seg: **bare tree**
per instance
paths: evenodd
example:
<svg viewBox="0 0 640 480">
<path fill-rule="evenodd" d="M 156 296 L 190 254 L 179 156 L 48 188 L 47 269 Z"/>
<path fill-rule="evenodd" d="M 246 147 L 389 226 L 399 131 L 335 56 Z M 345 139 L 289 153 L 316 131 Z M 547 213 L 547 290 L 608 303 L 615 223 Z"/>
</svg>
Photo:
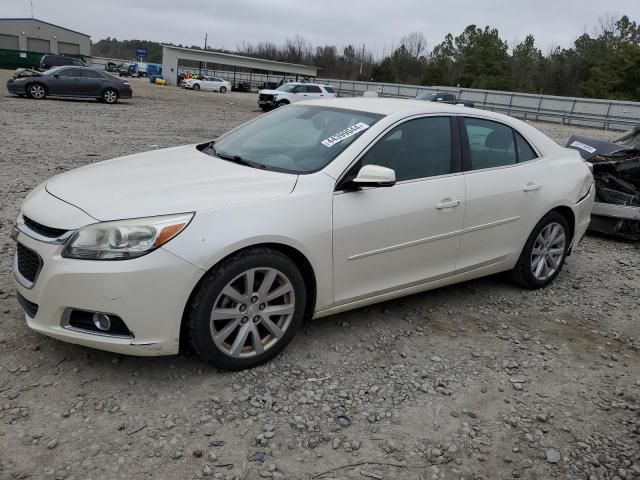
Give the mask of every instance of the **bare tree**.
<svg viewBox="0 0 640 480">
<path fill-rule="evenodd" d="M 410 55 L 415 58 L 419 58 L 421 56 L 426 52 L 427 48 L 427 41 L 424 35 L 420 32 L 413 32 L 403 37 L 402 36 L 400 43 L 404 46 L 408 53 Z"/>
</svg>

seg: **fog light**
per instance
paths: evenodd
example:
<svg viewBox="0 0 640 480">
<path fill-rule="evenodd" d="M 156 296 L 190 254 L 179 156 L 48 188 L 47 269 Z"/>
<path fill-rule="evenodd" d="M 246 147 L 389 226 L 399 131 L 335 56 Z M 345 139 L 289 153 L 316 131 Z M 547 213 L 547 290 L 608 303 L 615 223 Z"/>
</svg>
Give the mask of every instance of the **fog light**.
<svg viewBox="0 0 640 480">
<path fill-rule="evenodd" d="M 101 313 L 93 313 L 93 322 L 96 327 L 97 328 L 102 331 L 106 331 L 110 330 L 111 326 L 111 321 L 108 315 Z"/>
</svg>

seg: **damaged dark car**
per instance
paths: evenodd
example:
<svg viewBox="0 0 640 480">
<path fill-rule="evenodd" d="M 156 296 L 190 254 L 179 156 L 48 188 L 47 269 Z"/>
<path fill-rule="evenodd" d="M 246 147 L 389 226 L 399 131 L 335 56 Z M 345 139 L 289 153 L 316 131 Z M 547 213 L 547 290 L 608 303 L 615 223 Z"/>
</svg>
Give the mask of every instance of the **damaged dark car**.
<svg viewBox="0 0 640 480">
<path fill-rule="evenodd" d="M 603 233 L 617 236 L 636 241 L 640 240 L 640 126 L 637 126 L 612 142 L 608 142 L 586 137 L 575 135 L 570 138 L 566 146 L 578 151 L 585 160 L 593 165 L 593 171 L 596 187 L 596 202 L 593 209 L 590 229 Z"/>
</svg>

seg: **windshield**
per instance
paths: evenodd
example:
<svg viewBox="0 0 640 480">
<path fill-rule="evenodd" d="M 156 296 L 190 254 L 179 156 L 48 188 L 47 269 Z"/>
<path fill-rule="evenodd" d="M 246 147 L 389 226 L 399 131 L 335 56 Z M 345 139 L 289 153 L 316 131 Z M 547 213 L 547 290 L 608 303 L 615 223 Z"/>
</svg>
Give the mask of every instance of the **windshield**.
<svg viewBox="0 0 640 480">
<path fill-rule="evenodd" d="M 275 90 L 286 92 L 290 92 L 298 85 L 290 84 L 285 84 L 280 86 Z"/>
<path fill-rule="evenodd" d="M 632 130 L 627 132 L 617 139 L 616 143 L 631 147 L 635 147 L 640 145 L 640 127 L 637 127 Z"/>
<path fill-rule="evenodd" d="M 57 66 L 59 67 L 54 67 L 42 73 L 42 75 L 53 75 L 57 73 L 64 68 L 66 68 L 66 66 Z"/>
<path fill-rule="evenodd" d="M 383 116 L 374 113 L 307 105 L 294 105 L 278 109 L 224 136 L 216 142 L 213 149 L 208 149 L 205 153 L 247 163 L 255 167 L 291 173 L 306 173 L 321 170 L 367 129 L 376 123 Z"/>
<path fill-rule="evenodd" d="M 435 99 L 437 95 L 436 93 L 424 93 L 422 94 L 417 96 L 416 99 L 421 100 L 427 100 L 431 101 Z"/>
</svg>

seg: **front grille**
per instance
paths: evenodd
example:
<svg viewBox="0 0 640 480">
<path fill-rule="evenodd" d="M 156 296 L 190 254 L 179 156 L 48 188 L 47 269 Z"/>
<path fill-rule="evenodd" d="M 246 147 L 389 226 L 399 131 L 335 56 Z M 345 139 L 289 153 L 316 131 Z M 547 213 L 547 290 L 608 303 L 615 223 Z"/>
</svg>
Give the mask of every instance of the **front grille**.
<svg viewBox="0 0 640 480">
<path fill-rule="evenodd" d="M 39 308 L 38 305 L 28 300 L 24 297 L 18 292 L 16 292 L 16 296 L 18 301 L 25 312 L 30 318 L 35 318 Z"/>
<path fill-rule="evenodd" d="M 265 101 L 269 101 L 273 99 L 273 95 L 271 94 L 259 94 L 259 100 Z"/>
<path fill-rule="evenodd" d="M 19 243 L 17 245 L 17 264 L 19 272 L 27 281 L 34 283 L 41 268 L 41 260 L 37 253 Z"/>
<path fill-rule="evenodd" d="M 50 238 L 57 238 L 63 235 L 68 232 L 68 230 L 60 229 L 46 226 L 39 223 L 25 216 L 23 216 L 24 223 L 29 229 L 38 234 L 45 237 Z"/>
</svg>

